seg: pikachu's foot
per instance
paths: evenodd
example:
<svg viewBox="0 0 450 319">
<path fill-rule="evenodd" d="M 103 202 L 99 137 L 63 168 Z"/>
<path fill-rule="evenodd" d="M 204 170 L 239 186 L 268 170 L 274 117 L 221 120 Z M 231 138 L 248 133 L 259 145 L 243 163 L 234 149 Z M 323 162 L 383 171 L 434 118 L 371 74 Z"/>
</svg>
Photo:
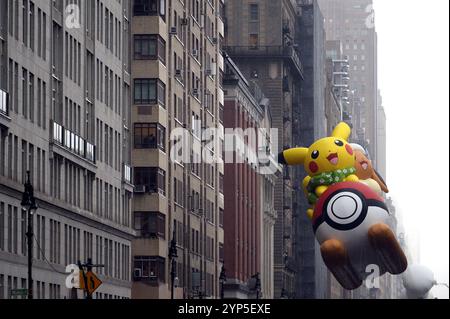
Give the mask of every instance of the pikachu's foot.
<svg viewBox="0 0 450 319">
<path fill-rule="evenodd" d="M 334 239 L 330 239 L 321 244 L 320 248 L 322 257 L 324 262 L 328 268 L 333 274 L 336 279 L 344 288 L 348 290 L 352 290 L 358 288 L 362 283 L 362 281 L 358 274 L 350 263 L 347 251 L 344 245 L 341 241 Z"/>
<path fill-rule="evenodd" d="M 371 244 L 377 252 L 381 260 L 390 274 L 399 274 L 403 273 L 406 269 L 408 264 L 407 259 L 403 251 L 394 234 L 388 225 L 381 223 L 371 226 L 368 232 L 369 239 Z"/>
<path fill-rule="evenodd" d="M 306 211 L 308 217 L 311 219 L 313 218 L 314 210 L 312 209 L 307 209 L 307 213 Z"/>
</svg>

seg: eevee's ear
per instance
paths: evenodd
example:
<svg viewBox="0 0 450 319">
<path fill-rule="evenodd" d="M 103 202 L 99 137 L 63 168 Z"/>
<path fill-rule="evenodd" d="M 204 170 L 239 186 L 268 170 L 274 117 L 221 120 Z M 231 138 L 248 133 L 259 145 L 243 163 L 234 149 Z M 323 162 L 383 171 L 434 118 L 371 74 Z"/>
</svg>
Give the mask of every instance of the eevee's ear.
<svg viewBox="0 0 450 319">
<path fill-rule="evenodd" d="M 278 161 L 280 164 L 291 165 L 303 165 L 308 152 L 308 148 L 292 148 L 284 151 L 278 155 Z"/>
<path fill-rule="evenodd" d="M 349 125 L 344 122 L 342 122 L 338 124 L 333 131 L 331 137 L 334 137 L 343 139 L 346 141 L 348 141 L 348 137 L 349 139 L 351 133 L 351 129 Z"/>
<path fill-rule="evenodd" d="M 389 193 L 389 190 L 385 182 L 378 172 L 374 169 L 373 170 L 371 178 L 377 182 L 384 193 Z"/>
</svg>

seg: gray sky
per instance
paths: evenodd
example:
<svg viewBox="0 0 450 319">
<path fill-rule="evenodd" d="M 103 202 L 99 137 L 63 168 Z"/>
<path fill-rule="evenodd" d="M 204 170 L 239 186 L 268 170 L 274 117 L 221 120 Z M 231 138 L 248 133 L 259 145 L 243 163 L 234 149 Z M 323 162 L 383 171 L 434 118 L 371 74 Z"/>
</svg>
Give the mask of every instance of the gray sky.
<svg viewBox="0 0 450 319">
<path fill-rule="evenodd" d="M 421 264 L 431 269 L 439 282 L 449 282 L 449 118 L 449 39 L 449 0 L 443 0 L 374 0 L 376 27 L 379 39 L 379 84 L 387 117 L 387 182 L 397 209 L 402 215 L 406 233 L 412 244 L 417 243 L 412 249 Z M 432 293 L 441 298 L 448 298 L 448 288 L 435 288 Z"/>
</svg>

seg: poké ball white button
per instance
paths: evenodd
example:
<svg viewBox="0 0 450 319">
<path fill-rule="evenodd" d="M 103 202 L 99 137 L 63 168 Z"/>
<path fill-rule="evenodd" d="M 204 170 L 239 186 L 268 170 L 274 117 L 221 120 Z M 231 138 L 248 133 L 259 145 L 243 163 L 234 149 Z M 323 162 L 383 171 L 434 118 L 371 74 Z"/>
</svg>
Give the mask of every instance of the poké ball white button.
<svg viewBox="0 0 450 319">
<path fill-rule="evenodd" d="M 359 217 L 361 213 L 363 208 L 363 204 L 361 198 L 354 193 L 350 192 L 343 192 L 335 195 L 331 198 L 327 206 L 327 214 L 330 219 L 334 222 L 338 224 L 348 224 L 353 222 Z"/>
</svg>

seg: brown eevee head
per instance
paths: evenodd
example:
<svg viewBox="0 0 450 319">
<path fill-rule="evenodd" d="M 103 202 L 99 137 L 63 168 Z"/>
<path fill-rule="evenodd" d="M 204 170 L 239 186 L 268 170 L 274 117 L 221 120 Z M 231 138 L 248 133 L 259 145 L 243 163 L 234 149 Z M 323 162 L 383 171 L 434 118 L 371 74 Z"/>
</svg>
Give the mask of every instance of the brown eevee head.
<svg viewBox="0 0 450 319">
<path fill-rule="evenodd" d="M 370 178 L 376 181 L 379 185 L 383 192 L 388 193 L 389 191 L 383 179 L 376 171 L 373 167 L 372 162 L 367 158 L 365 150 L 360 145 L 356 144 L 351 144 L 354 151 L 355 157 L 355 164 L 356 174 L 358 178 L 362 180 L 366 180 Z"/>
</svg>

